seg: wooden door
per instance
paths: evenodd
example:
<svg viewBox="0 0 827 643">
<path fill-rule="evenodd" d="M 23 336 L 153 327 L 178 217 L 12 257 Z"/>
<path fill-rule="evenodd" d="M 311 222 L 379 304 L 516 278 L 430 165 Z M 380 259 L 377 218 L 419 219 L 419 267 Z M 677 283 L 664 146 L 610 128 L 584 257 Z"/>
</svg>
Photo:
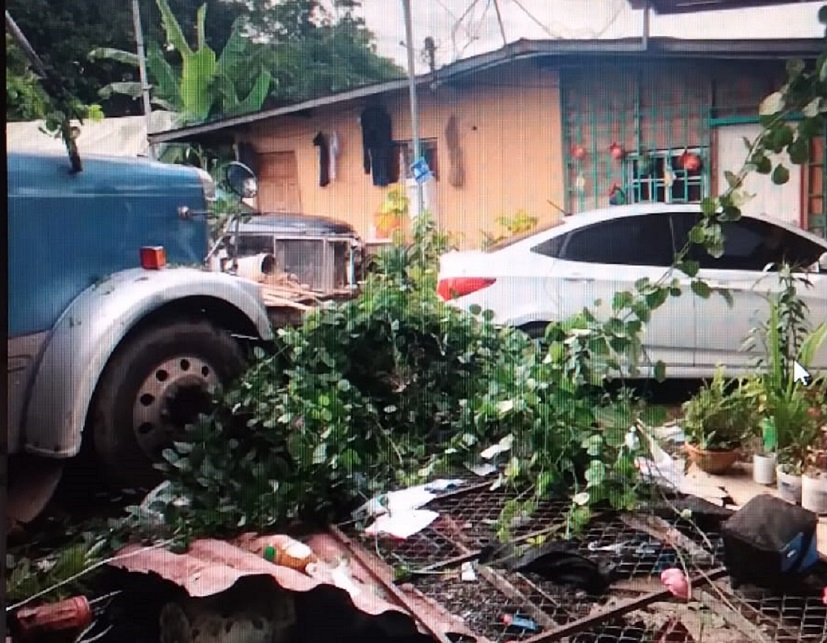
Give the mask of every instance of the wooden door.
<svg viewBox="0 0 827 643">
<path fill-rule="evenodd" d="M 297 213 L 301 212 L 301 205 L 297 163 L 295 152 L 294 151 L 259 154 L 259 192 L 259 209 L 263 212 L 286 212 Z"/>
</svg>

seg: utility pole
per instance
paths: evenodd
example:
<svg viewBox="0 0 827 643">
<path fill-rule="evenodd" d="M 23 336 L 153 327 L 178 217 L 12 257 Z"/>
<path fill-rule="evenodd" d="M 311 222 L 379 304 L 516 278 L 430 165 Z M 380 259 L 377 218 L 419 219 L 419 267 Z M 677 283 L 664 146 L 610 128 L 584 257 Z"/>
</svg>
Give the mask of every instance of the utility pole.
<svg viewBox="0 0 827 643">
<path fill-rule="evenodd" d="M 410 0 L 402 0 L 405 24 L 407 57 L 408 76 L 410 100 L 411 122 L 415 161 L 421 158 L 421 143 L 419 135 L 419 115 L 416 85 L 415 58 L 412 22 Z M 424 210 L 424 195 L 422 182 L 417 181 L 417 191 L 418 213 L 422 214 Z"/>
<path fill-rule="evenodd" d="M 148 81 L 145 56 L 145 49 L 141 23 L 139 4 L 139 0 L 132 0 L 132 8 L 134 28 L 138 59 L 144 113 L 146 122 L 147 134 L 147 139 L 151 132 L 151 114 L 150 85 Z M 148 147 L 149 157 L 155 160 L 155 153 L 154 146 L 150 143 Z"/>
</svg>

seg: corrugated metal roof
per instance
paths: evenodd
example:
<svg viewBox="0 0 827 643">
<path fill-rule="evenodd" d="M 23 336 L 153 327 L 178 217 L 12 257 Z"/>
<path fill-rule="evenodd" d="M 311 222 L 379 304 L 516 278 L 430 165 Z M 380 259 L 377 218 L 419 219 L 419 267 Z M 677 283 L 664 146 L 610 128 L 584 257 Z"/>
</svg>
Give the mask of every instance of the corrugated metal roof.
<svg viewBox="0 0 827 643">
<path fill-rule="evenodd" d="M 307 592 L 322 586 L 338 586 L 330 574 L 331 569 L 344 561 L 348 576 L 358 591 L 350 596 L 354 606 L 364 613 L 373 616 L 394 612 L 407 616 L 426 629 L 467 635 L 471 633 L 462 621 L 437 604 L 417 595 L 406 595 L 406 607 L 400 606 L 393 594 L 384 587 L 376 570 L 371 570 L 357 560 L 344 544 L 329 534 L 319 532 L 304 541 L 324 564 L 320 565 L 321 571 L 312 576 L 265 560 L 263 554 L 265 547 L 271 543 L 271 537 L 254 534 L 245 534 L 232 541 L 204 539 L 194 541 L 185 553 L 177 554 L 162 548 L 155 548 L 132 544 L 122 548 L 108 564 L 114 568 L 134 573 L 156 575 L 181 587 L 192 597 L 203 597 L 215 595 L 229 589 L 243 577 L 264 576 L 272 578 L 279 587 L 291 592 Z"/>
<path fill-rule="evenodd" d="M 648 0 L 648 5 L 656 14 L 669 15 L 733 9 L 733 10 L 793 4 L 812 3 L 818 2 L 820 0 Z M 645 9 L 647 0 L 630 0 L 629 3 L 633 9 Z"/>
<path fill-rule="evenodd" d="M 420 86 L 430 86 L 520 60 L 558 57 L 641 56 L 665 58 L 691 57 L 697 58 L 744 59 L 752 60 L 796 57 L 815 58 L 823 51 L 824 39 L 715 40 L 689 40 L 657 37 L 649 39 L 646 47 L 639 38 L 608 40 L 518 40 L 498 50 L 467 58 L 446 66 L 434 72 L 418 76 L 415 83 Z M 154 134 L 149 137 L 154 143 L 193 140 L 203 135 L 268 119 L 298 113 L 317 108 L 404 90 L 409 86 L 406 78 L 374 84 L 290 105 Z"/>
</svg>

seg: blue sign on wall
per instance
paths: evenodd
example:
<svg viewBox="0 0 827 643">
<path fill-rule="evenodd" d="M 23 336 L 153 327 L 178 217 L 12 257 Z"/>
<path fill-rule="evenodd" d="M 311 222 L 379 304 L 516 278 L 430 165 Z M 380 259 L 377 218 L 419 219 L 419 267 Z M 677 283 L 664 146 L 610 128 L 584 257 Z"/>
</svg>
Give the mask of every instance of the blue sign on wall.
<svg viewBox="0 0 827 643">
<path fill-rule="evenodd" d="M 429 167 L 424 157 L 421 157 L 411 165 L 411 172 L 415 181 L 419 184 L 426 182 L 432 175 Z"/>
</svg>

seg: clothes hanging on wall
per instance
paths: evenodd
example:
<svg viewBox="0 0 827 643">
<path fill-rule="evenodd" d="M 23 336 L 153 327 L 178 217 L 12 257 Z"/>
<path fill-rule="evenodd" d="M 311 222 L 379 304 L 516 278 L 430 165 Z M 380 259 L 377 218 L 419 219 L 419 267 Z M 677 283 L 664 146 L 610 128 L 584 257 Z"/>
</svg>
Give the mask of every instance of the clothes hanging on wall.
<svg viewBox="0 0 827 643">
<path fill-rule="evenodd" d="M 460 146 L 458 122 L 456 116 L 452 114 L 449 119 L 446 127 L 445 134 L 446 140 L 448 147 L 450 163 L 450 169 L 448 179 L 449 183 L 454 187 L 461 187 L 464 183 L 464 169 L 462 159 L 462 151 Z"/>
<path fill-rule="evenodd" d="M 320 130 L 313 139 L 313 145 L 319 147 L 319 186 L 324 187 L 330 183 L 329 168 L 330 159 L 328 145 L 327 141 L 323 133 Z"/>
<path fill-rule="evenodd" d="M 335 181 L 337 174 L 337 159 L 340 149 L 338 135 L 335 130 L 329 134 L 329 173 L 331 181 Z"/>
<path fill-rule="evenodd" d="M 386 110 L 380 106 L 368 106 L 362 112 L 360 118 L 363 142 L 363 167 L 366 174 L 373 174 L 373 185 L 386 187 L 390 181 L 390 170 L 393 146 L 391 120 Z"/>
</svg>

